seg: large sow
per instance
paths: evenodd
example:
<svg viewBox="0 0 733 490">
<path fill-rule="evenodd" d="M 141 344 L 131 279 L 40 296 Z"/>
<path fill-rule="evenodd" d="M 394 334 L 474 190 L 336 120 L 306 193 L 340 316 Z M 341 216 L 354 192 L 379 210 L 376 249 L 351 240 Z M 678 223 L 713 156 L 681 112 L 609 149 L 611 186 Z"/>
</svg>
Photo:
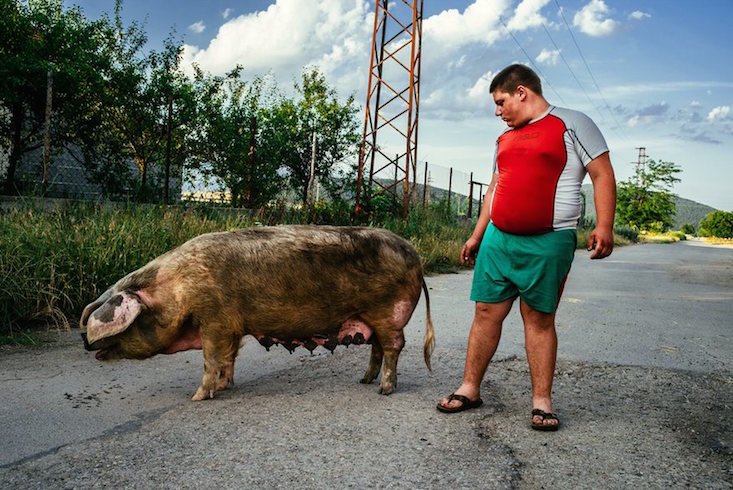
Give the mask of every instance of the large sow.
<svg viewBox="0 0 733 490">
<path fill-rule="evenodd" d="M 321 345 L 332 351 L 338 345 L 370 343 L 373 350 L 362 383 L 371 383 L 382 369 L 380 392 L 387 395 L 395 389 L 398 357 L 405 343 L 403 329 L 411 317 L 423 289 L 425 293 L 427 316 L 423 353 L 428 370 L 434 341 L 434 331 L 430 316 L 428 290 L 424 280 L 420 257 L 407 241 L 387 230 L 359 227 L 280 226 L 264 227 L 201 235 L 162 255 L 121 279 L 84 310 L 80 320 L 86 349 L 96 351 L 96 358 L 102 360 L 125 358 L 143 359 L 162 353 L 168 354 L 190 349 L 203 349 L 204 373 L 202 382 L 192 399 L 199 400 L 210 398 L 233 383 L 234 363 L 244 335 L 253 335 L 265 348 L 279 343 L 292 351 L 297 345 L 312 350 Z"/>
</svg>

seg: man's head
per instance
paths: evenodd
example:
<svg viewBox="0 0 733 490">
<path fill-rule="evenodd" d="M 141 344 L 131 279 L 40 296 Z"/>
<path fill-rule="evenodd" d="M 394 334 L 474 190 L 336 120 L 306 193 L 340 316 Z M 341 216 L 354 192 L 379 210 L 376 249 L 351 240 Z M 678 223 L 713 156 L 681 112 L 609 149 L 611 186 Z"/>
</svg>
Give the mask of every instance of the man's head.
<svg viewBox="0 0 733 490">
<path fill-rule="evenodd" d="M 490 85 L 490 91 L 496 105 L 495 114 L 503 120 L 509 127 L 516 128 L 524 125 L 541 114 L 546 109 L 547 104 L 542 95 L 541 81 L 537 74 L 525 65 L 513 64 L 500 71 L 493 79 Z"/>
</svg>

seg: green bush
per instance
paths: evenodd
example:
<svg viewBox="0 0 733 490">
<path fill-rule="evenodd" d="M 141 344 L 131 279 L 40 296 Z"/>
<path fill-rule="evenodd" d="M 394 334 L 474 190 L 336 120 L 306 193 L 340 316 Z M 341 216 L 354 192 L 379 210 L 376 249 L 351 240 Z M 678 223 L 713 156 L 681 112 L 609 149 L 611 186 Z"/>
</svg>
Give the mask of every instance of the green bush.
<svg viewBox="0 0 733 490">
<path fill-rule="evenodd" d="M 637 228 L 632 226 L 624 225 L 614 226 L 614 233 L 619 236 L 624 238 L 632 242 L 638 241 L 639 232 Z"/>
<path fill-rule="evenodd" d="M 733 238 L 733 212 L 719 211 L 715 211 L 708 214 L 700 223 L 698 233 L 699 236 L 725 238 Z"/>
<path fill-rule="evenodd" d="M 686 240 L 686 235 L 684 232 L 680 231 L 672 231 L 668 232 L 669 235 L 682 241 Z"/>
<path fill-rule="evenodd" d="M 681 232 L 686 234 L 689 235 L 695 235 L 695 226 L 689 223 L 685 223 L 681 225 L 680 230 Z"/>
</svg>

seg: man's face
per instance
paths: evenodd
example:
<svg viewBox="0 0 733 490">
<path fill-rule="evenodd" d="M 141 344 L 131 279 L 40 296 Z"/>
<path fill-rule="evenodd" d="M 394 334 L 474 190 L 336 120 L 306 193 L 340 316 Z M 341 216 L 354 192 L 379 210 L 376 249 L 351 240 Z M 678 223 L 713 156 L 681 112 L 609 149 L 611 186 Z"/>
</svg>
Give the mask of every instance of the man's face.
<svg viewBox="0 0 733 490">
<path fill-rule="evenodd" d="M 499 117 L 511 128 L 521 127 L 532 119 L 528 118 L 524 115 L 524 106 L 522 102 L 526 99 L 526 90 L 523 86 L 519 86 L 513 93 L 506 92 L 500 89 L 498 89 L 492 93 L 493 98 L 496 105 L 495 115 Z"/>
</svg>

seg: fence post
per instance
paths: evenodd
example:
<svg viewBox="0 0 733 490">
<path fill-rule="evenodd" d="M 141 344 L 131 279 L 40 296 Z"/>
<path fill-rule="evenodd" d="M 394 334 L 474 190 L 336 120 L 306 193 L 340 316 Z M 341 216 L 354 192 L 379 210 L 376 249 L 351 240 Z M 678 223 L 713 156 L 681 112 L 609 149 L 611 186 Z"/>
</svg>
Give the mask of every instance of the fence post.
<svg viewBox="0 0 733 490">
<path fill-rule="evenodd" d="M 392 193 L 393 197 L 393 200 L 395 208 L 396 208 L 398 201 L 398 195 L 397 197 L 398 189 L 397 185 L 398 181 L 398 170 L 399 154 L 395 154 L 394 166 L 395 164 L 394 171 L 394 192 Z"/>
<path fill-rule="evenodd" d="M 478 205 L 477 217 L 480 216 L 482 208 L 483 198 L 483 184 L 479 184 L 479 188 Z"/>
<path fill-rule="evenodd" d="M 427 186 L 428 182 L 427 178 L 428 172 L 428 163 L 427 161 L 425 163 L 424 178 L 423 199 L 422 201 L 423 209 L 426 205 Z"/>
<path fill-rule="evenodd" d="M 454 168 L 450 167 L 449 172 L 449 182 L 448 191 L 447 206 L 450 213 L 451 189 L 452 191 L 452 177 L 453 169 Z"/>
<path fill-rule="evenodd" d="M 472 218 L 472 214 L 473 192 L 473 172 L 471 172 L 470 175 L 470 185 L 469 192 L 468 207 L 467 216 L 470 220 Z"/>
<path fill-rule="evenodd" d="M 47 72 L 47 91 L 46 96 L 45 119 L 44 149 L 43 154 L 42 183 L 41 195 L 45 197 L 48 184 L 48 174 L 50 161 L 51 139 L 51 121 L 52 109 L 53 87 L 53 76 L 52 71 L 50 68 Z"/>
<path fill-rule="evenodd" d="M 248 179 L 247 202 L 248 210 L 253 208 L 254 177 L 255 155 L 255 151 L 257 127 L 257 121 L 256 117 L 252 117 L 250 121 L 250 143 L 249 152 Z"/>
<path fill-rule="evenodd" d="M 172 115 L 173 97 L 169 93 L 168 98 L 168 112 L 167 114 L 166 139 L 165 174 L 164 205 L 169 204 L 170 168 L 171 166 L 171 150 L 172 128 Z"/>
</svg>

